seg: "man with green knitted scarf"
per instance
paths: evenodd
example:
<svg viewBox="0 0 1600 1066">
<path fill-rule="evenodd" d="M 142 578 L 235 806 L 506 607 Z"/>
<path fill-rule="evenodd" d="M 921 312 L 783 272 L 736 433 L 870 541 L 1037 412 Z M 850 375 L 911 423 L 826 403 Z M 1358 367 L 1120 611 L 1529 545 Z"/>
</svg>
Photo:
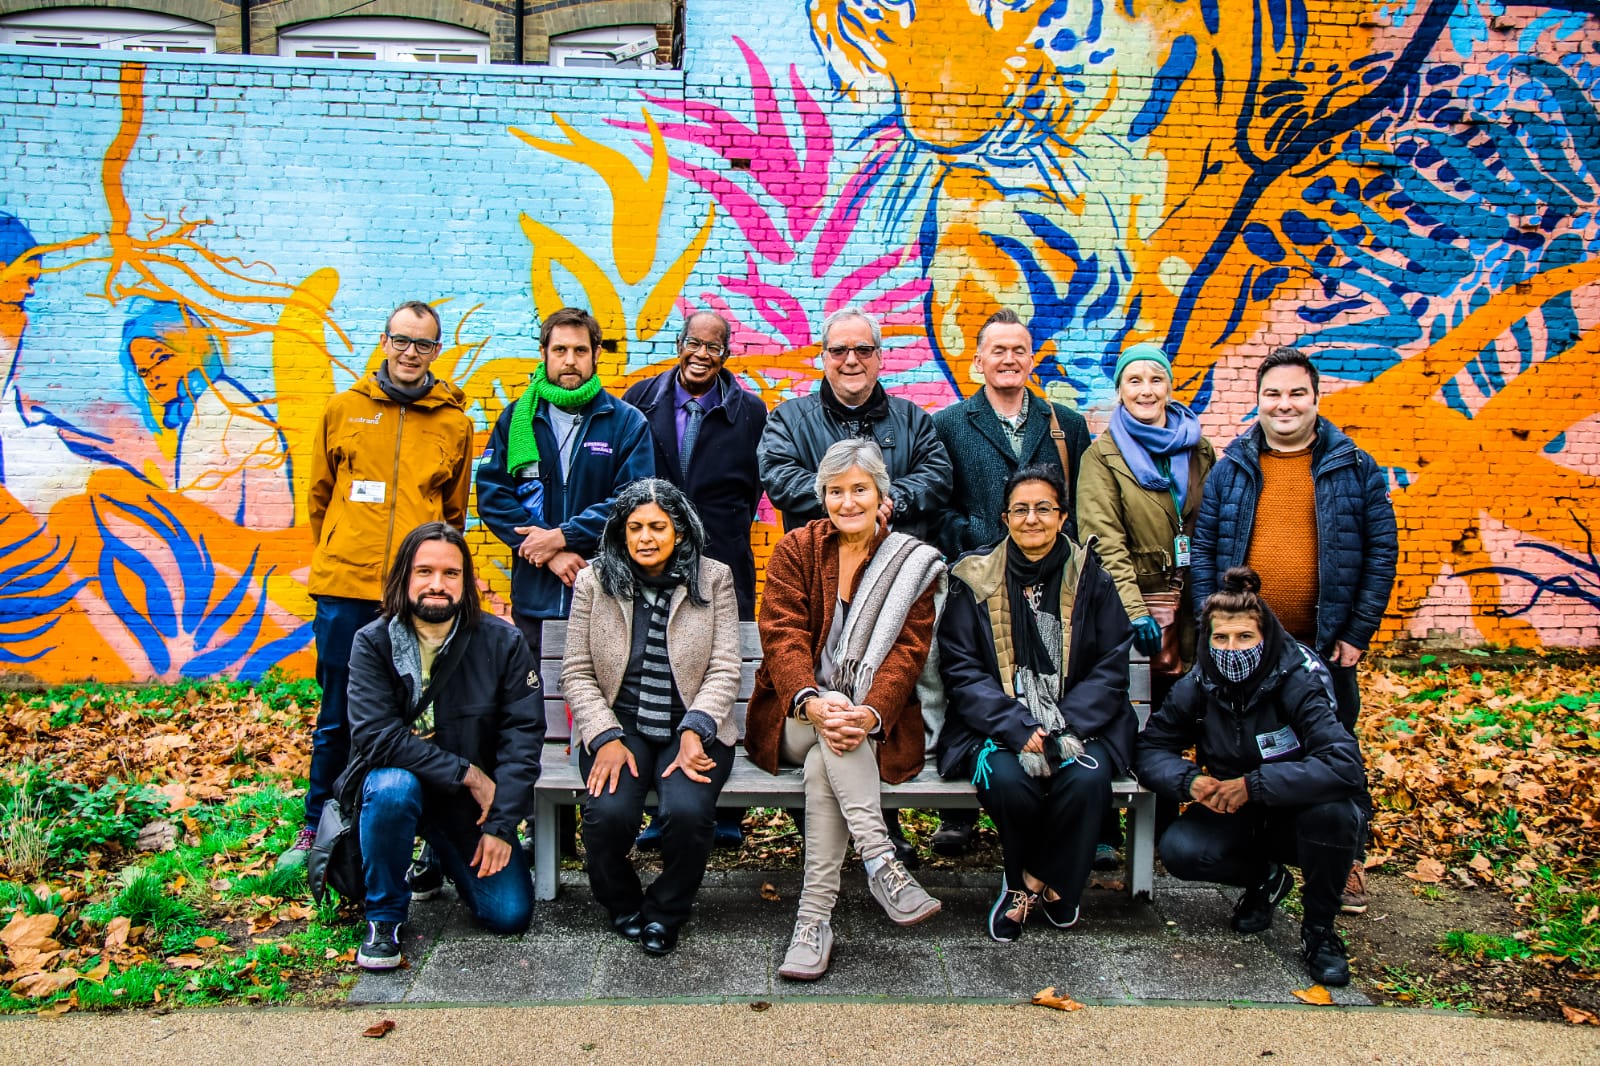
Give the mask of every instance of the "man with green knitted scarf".
<svg viewBox="0 0 1600 1066">
<path fill-rule="evenodd" d="M 655 475 L 653 447 L 647 423 L 638 410 L 603 391 L 596 360 L 602 343 L 600 325 L 588 311 L 568 307 L 548 315 L 540 330 L 541 363 L 524 393 L 498 419 L 476 474 L 478 514 L 484 524 L 513 550 L 512 615 L 537 661 L 542 651 L 542 621 L 565 618 L 570 610 L 570 586 L 595 550 L 617 491 L 634 480 Z"/>
</svg>

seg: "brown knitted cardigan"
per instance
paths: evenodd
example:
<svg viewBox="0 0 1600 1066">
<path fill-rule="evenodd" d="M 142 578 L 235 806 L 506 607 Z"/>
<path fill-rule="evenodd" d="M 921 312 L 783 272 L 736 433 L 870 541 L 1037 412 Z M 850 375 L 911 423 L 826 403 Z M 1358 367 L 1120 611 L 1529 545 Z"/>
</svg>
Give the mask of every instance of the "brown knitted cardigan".
<svg viewBox="0 0 1600 1066">
<path fill-rule="evenodd" d="M 758 622 L 763 653 L 748 706 L 744 743 L 751 761 L 771 773 L 778 772 L 781 734 L 796 693 L 816 685 L 816 671 L 838 598 L 839 574 L 839 533 L 830 521 L 821 518 L 789 533 L 780 540 L 769 559 Z M 900 635 L 876 673 L 866 701 L 883 719 L 878 758 L 881 778 L 890 784 L 911 780 L 924 766 L 926 737 L 915 686 L 929 653 L 935 616 L 935 582 L 915 602 Z M 855 574 L 856 586 L 867 569 L 865 562 Z M 874 554 L 884 538 L 880 535 L 872 545 Z M 852 587 L 848 598 L 853 604 L 856 588 Z"/>
</svg>

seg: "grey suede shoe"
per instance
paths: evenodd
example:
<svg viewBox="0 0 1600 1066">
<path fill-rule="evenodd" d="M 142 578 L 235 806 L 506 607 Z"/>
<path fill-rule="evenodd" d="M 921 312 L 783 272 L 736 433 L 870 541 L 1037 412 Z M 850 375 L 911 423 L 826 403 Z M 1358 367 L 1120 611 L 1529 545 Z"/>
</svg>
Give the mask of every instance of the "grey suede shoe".
<svg viewBox="0 0 1600 1066">
<path fill-rule="evenodd" d="M 870 892 L 895 924 L 906 926 L 916 924 L 933 916 L 940 911 L 942 904 L 928 894 L 897 859 L 888 858 L 869 879 Z"/>
<path fill-rule="evenodd" d="M 778 971 L 779 976 L 787 979 L 809 981 L 818 979 L 826 973 L 831 959 L 833 936 L 830 923 L 819 919 L 799 919 L 796 924 L 789 947 Z"/>
</svg>

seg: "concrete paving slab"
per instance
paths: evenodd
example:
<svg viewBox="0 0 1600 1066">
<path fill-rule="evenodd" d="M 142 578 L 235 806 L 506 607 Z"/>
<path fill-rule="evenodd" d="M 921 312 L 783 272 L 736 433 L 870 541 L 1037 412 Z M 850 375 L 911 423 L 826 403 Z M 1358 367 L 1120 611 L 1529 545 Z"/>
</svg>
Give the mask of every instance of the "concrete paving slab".
<svg viewBox="0 0 1600 1066">
<path fill-rule="evenodd" d="M 941 952 L 954 995 L 976 998 L 1013 998 L 1024 1002 L 1041 989 L 1051 986 L 1075 999 L 1117 1002 L 1129 999 L 1126 984 L 1097 961 L 1106 954 L 1102 942 L 1093 938 L 1048 934 L 1036 937 L 1030 927 L 1021 940 L 1005 945 L 988 940 L 942 946 Z"/>
<path fill-rule="evenodd" d="M 687 930 L 677 949 L 670 957 L 652 957 L 635 945 L 618 940 L 601 948 L 591 999 L 684 999 L 725 997 L 755 997 L 771 995 L 774 976 L 772 960 L 773 941 L 769 939 L 748 940 L 712 939 L 690 936 Z"/>
<path fill-rule="evenodd" d="M 534 1001 L 574 1001 L 592 998 L 595 973 L 602 944 L 595 939 L 566 940 L 505 938 L 501 939 L 453 941 L 439 945 L 422 966 L 406 998 L 408 1002 L 435 1003 L 500 1003 Z"/>
<path fill-rule="evenodd" d="M 856 939 L 836 939 L 830 969 L 824 977 L 814 982 L 797 982 L 774 978 L 774 995 L 804 997 L 817 995 L 851 997 L 940 998 L 953 995 L 941 958 L 939 945 L 932 941 L 893 941 Z M 774 972 L 788 946 L 786 939 L 773 947 L 772 964 Z"/>
</svg>

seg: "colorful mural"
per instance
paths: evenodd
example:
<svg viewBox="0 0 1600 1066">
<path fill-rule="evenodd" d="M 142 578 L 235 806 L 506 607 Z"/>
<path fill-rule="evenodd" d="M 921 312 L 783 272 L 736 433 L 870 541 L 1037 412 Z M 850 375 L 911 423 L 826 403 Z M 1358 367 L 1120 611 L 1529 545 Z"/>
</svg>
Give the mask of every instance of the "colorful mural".
<svg viewBox="0 0 1600 1066">
<path fill-rule="evenodd" d="M 611 340 L 601 370 L 616 391 L 667 366 L 681 314 L 714 308 L 735 324 L 733 368 L 771 404 L 815 387 L 817 325 L 832 309 L 863 305 L 885 322 L 891 389 L 934 409 L 974 390 L 969 348 L 978 324 L 1000 305 L 1020 311 L 1040 344 L 1039 386 L 1103 424 L 1116 354 L 1132 340 L 1156 340 L 1175 352 L 1181 387 L 1220 446 L 1252 417 L 1254 361 L 1278 343 L 1307 347 L 1326 373 L 1324 408 L 1389 470 L 1403 537 L 1400 581 L 1383 637 L 1562 646 L 1600 641 L 1600 391 L 1595 358 L 1600 272 L 1600 23 L 1584 10 L 1435 0 L 1198 0 L 1147 5 L 1078 0 L 793 0 L 789 5 L 691 5 L 686 71 L 589 78 L 537 71 L 332 70 L 273 61 L 141 62 L 0 52 L 0 441 L 0 669 L 45 680 L 125 680 L 310 668 L 306 480 L 318 417 L 328 398 L 372 365 L 386 308 L 419 294 L 440 304 L 449 344 L 433 368 L 465 389 L 482 437 L 527 380 L 537 317 L 569 302 L 593 308 Z M 489 602 L 505 608 L 508 554 L 475 531 Z M 762 556 L 776 532 L 767 511 L 752 534 Z"/>
</svg>

